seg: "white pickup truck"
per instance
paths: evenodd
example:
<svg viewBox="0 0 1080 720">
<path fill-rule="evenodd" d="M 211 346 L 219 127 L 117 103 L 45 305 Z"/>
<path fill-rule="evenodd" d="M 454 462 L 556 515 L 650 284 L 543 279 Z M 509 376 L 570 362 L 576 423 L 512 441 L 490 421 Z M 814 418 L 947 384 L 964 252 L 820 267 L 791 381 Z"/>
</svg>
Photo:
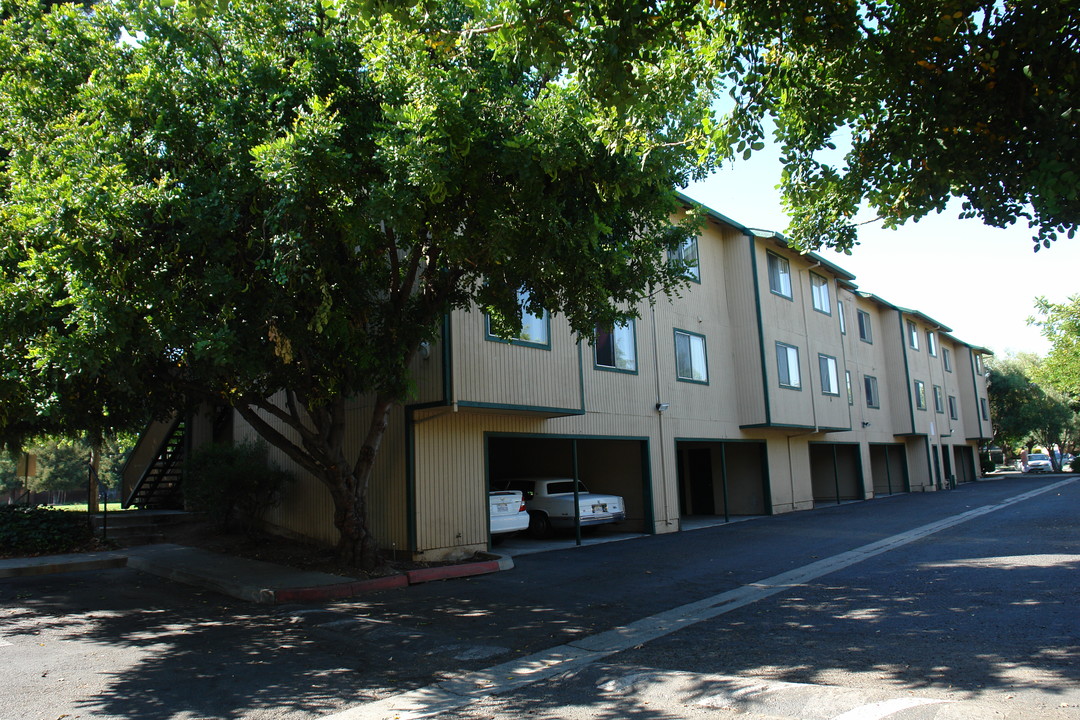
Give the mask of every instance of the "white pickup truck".
<svg viewBox="0 0 1080 720">
<path fill-rule="evenodd" d="M 530 518 L 529 531 L 534 537 L 546 537 L 555 528 L 575 528 L 574 489 L 574 480 L 569 478 L 528 478 L 502 481 L 499 486 L 509 490 L 522 491 Z M 625 507 L 622 496 L 592 493 L 579 481 L 578 486 L 578 504 L 581 527 L 618 522 L 625 519 Z"/>
</svg>

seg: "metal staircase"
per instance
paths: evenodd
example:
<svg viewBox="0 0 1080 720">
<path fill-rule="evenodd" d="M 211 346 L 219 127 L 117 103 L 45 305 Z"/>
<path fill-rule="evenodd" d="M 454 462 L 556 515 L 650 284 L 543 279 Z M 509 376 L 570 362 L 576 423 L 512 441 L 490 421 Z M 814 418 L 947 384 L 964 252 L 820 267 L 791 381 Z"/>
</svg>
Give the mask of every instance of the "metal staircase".
<svg viewBox="0 0 1080 720">
<path fill-rule="evenodd" d="M 134 506 L 144 509 L 180 509 L 184 506 L 181 488 L 183 477 L 183 466 L 187 448 L 187 423 L 178 416 L 171 424 L 152 459 L 146 466 L 134 488 L 123 504 L 124 509 Z"/>
</svg>

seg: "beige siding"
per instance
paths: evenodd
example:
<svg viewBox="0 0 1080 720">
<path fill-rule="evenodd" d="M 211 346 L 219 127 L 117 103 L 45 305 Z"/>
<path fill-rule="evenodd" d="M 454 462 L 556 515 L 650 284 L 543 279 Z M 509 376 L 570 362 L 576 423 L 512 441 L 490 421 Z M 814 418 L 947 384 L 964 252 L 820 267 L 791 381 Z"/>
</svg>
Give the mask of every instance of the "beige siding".
<svg viewBox="0 0 1080 720">
<path fill-rule="evenodd" d="M 742 235 L 734 236 L 724 244 L 727 287 L 727 301 L 731 320 L 733 365 L 739 414 L 739 423 L 743 425 L 756 425 L 766 422 L 764 396 L 763 358 L 760 337 L 757 299 L 760 288 L 755 285 L 755 279 L 761 282 L 761 273 L 754 275 L 753 271 L 757 243 L 753 238 Z"/>
</svg>

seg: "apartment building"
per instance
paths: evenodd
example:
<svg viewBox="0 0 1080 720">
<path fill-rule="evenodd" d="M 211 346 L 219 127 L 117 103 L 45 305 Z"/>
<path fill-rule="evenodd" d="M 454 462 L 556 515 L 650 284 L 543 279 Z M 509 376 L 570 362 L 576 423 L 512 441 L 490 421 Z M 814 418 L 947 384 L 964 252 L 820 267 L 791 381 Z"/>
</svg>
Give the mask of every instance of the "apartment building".
<svg viewBox="0 0 1080 720">
<path fill-rule="evenodd" d="M 948 327 L 918 311 L 899 307 L 858 288 L 852 275 L 819 255 L 795 253 L 777 233 L 753 230 L 710 210 L 706 228 L 681 254 L 699 260 L 688 288 L 678 297 L 640 304 L 638 320 L 599 335 L 595 344 L 579 342 L 559 316 L 525 317 L 519 338 L 507 342 L 492 335 L 483 312 L 455 312 L 445 319 L 440 340 L 415 362 L 416 398 L 395 413 L 381 450 L 370 494 L 372 528 L 382 547 L 417 559 L 451 559 L 489 548 L 487 491 L 497 481 L 525 477 L 578 477 L 593 491 L 622 495 L 628 513 L 619 530 L 658 534 L 680 530 L 690 518 L 766 515 L 897 493 L 938 490 L 979 477 L 977 445 L 991 436 L 982 359 L 990 351 L 955 338 Z M 301 479 L 267 521 L 283 530 L 328 542 L 336 541 L 330 497 L 317 481 Z M 363 400 L 355 401 L 357 449 L 367 418 Z M 234 439 L 256 439 L 254 431 L 236 418 Z M 272 448 L 277 464 L 301 472 Z"/>
</svg>

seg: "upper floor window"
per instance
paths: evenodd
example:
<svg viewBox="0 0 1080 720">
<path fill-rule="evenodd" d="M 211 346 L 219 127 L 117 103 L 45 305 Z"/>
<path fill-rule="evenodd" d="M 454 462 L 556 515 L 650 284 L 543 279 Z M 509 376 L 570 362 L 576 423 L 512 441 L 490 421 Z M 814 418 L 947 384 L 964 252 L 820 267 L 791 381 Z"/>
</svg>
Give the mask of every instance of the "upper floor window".
<svg viewBox="0 0 1080 720">
<path fill-rule="evenodd" d="M 975 371 L 977 375 L 982 375 L 983 373 L 981 358 L 977 353 L 973 353 Z"/>
<path fill-rule="evenodd" d="M 690 279 L 700 283 L 700 274 L 698 244 L 698 240 L 695 236 L 685 240 L 676 250 L 669 252 L 669 257 L 674 260 L 678 260 L 683 262 L 687 265 L 686 276 Z"/>
<path fill-rule="evenodd" d="M 838 374 L 837 361 L 835 357 L 819 354 L 819 368 L 821 379 L 822 394 L 839 396 Z"/>
<path fill-rule="evenodd" d="M 594 347 L 594 358 L 596 367 L 627 372 L 636 372 L 636 350 L 635 323 L 631 320 L 607 330 L 601 328 L 597 329 Z"/>
<path fill-rule="evenodd" d="M 837 300 L 837 305 L 839 324 L 840 330 L 842 334 L 846 334 L 846 321 L 844 305 L 842 301 Z"/>
<path fill-rule="evenodd" d="M 914 385 L 916 408 L 920 410 L 927 410 L 927 401 L 924 382 L 920 380 L 915 380 Z"/>
<path fill-rule="evenodd" d="M 910 320 L 906 322 L 909 346 L 914 350 L 919 350 L 919 336 L 917 326 Z"/>
<path fill-rule="evenodd" d="M 937 348 L 937 344 L 936 333 L 930 330 L 926 331 L 927 348 L 930 355 L 936 357 L 938 353 Z"/>
<path fill-rule="evenodd" d="M 527 290 L 523 289 L 518 292 L 519 305 L 522 309 L 519 318 L 520 330 L 508 340 L 513 344 L 545 348 L 550 348 L 550 317 L 546 309 L 536 316 L 523 309 L 528 305 L 530 295 Z M 492 317 L 486 316 L 486 339 L 500 341 L 504 339 L 497 336 L 493 330 Z"/>
<path fill-rule="evenodd" d="M 829 289 L 829 283 L 827 279 L 815 273 L 810 273 L 810 280 L 813 306 L 815 310 L 827 314 L 831 314 L 831 301 Z"/>
<path fill-rule="evenodd" d="M 980 398 L 980 404 L 981 416 L 984 421 L 989 421 L 989 413 L 987 399 L 985 398 Z"/>
<path fill-rule="evenodd" d="M 773 253 L 767 253 L 768 270 L 770 290 L 774 293 L 778 294 L 789 299 L 792 299 L 792 292 L 790 270 L 790 265 L 787 259 Z"/>
<path fill-rule="evenodd" d="M 948 399 L 949 417 L 954 420 L 958 419 L 957 400 L 955 396 L 949 395 Z"/>
<path fill-rule="evenodd" d="M 854 402 L 854 398 L 852 382 L 852 376 L 850 371 L 845 371 L 845 378 L 847 394 L 848 404 L 853 406 Z"/>
<path fill-rule="evenodd" d="M 861 340 L 869 343 L 873 342 L 872 334 L 871 319 L 869 313 L 862 310 L 858 310 L 857 315 L 859 330 L 859 336 Z"/>
<path fill-rule="evenodd" d="M 949 347 L 942 347 L 942 356 L 944 368 L 947 372 L 952 372 L 951 354 Z"/>
<path fill-rule="evenodd" d="M 801 380 L 799 364 L 799 352 L 797 347 L 783 343 L 777 341 L 776 346 L 779 382 L 782 387 L 797 389 L 801 389 Z"/>
<path fill-rule="evenodd" d="M 935 408 L 935 412 L 944 414 L 944 398 L 942 388 L 937 385 L 933 385 L 933 393 Z"/>
<path fill-rule="evenodd" d="M 878 391 L 878 385 L 876 377 L 866 375 L 864 378 L 864 386 L 867 408 L 880 408 L 880 399 Z"/>
<path fill-rule="evenodd" d="M 708 373 L 705 337 L 688 331 L 674 330 L 675 342 L 676 364 L 677 379 L 682 381 L 708 383 Z"/>
</svg>

